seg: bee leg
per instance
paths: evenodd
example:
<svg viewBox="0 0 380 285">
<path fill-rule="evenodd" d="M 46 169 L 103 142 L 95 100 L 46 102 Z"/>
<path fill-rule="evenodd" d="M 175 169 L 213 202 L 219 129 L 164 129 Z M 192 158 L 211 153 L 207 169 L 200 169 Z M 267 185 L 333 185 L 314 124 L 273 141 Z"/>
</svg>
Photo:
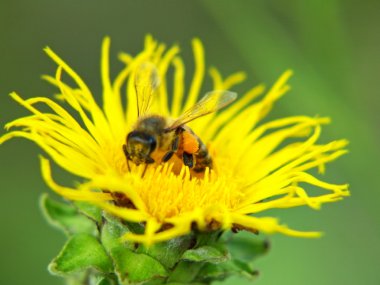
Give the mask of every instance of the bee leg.
<svg viewBox="0 0 380 285">
<path fill-rule="evenodd" d="M 129 160 L 128 156 L 129 157 L 126 147 L 125 143 L 122 147 L 123 149 L 123 151 L 126 157 L 127 161 L 127 167 L 129 172 L 131 172 L 129 161 Z"/>
<path fill-rule="evenodd" d="M 147 164 L 151 164 L 155 162 L 155 160 L 153 158 L 149 157 L 148 157 L 145 162 Z"/>
<path fill-rule="evenodd" d="M 162 161 L 162 162 L 166 162 L 172 157 L 175 152 L 177 152 L 179 145 L 179 136 L 175 137 L 175 138 L 172 143 L 171 150 L 169 151 L 163 156 Z"/>
<path fill-rule="evenodd" d="M 193 154 L 192 154 L 185 152 L 183 154 L 183 163 L 190 168 L 192 168 L 194 165 L 194 161 Z"/>
<path fill-rule="evenodd" d="M 141 176 L 141 178 L 143 178 L 149 165 L 150 164 L 151 164 L 155 162 L 153 158 L 149 157 L 146 159 L 144 166 L 145 165 L 143 172 Z"/>
<path fill-rule="evenodd" d="M 166 162 L 172 157 L 174 153 L 173 151 L 171 151 L 167 152 L 164 156 L 163 155 L 162 162 Z"/>
<path fill-rule="evenodd" d="M 143 172 L 141 176 L 141 178 L 143 178 L 146 172 L 148 165 L 149 164 L 145 164 L 145 166 Z"/>
<path fill-rule="evenodd" d="M 126 157 L 127 159 L 129 155 L 128 156 L 127 148 L 125 144 L 123 144 L 122 148 L 124 153 Z"/>
</svg>

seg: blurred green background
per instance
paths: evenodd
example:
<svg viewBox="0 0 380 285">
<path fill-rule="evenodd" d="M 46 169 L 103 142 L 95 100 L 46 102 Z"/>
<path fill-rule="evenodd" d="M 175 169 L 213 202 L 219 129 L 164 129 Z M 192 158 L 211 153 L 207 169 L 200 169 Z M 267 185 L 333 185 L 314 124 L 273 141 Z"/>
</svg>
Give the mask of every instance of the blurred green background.
<svg viewBox="0 0 380 285">
<path fill-rule="evenodd" d="M 98 95 L 100 90 L 98 61 L 101 41 L 106 34 L 112 36 L 113 65 L 117 67 L 116 53 L 123 50 L 134 53 L 140 50 L 145 33 L 151 33 L 157 38 L 169 44 L 180 43 L 188 64 L 192 65 L 190 41 L 193 36 L 201 37 L 206 49 L 207 63 L 218 67 L 224 75 L 244 69 L 249 77 L 246 87 L 263 82 L 270 84 L 287 68 L 292 68 L 296 75 L 291 79 L 292 91 L 275 106 L 270 118 L 299 114 L 332 116 L 333 124 L 325 128 L 323 140 L 345 138 L 350 140 L 350 153 L 327 167 L 326 180 L 337 183 L 350 182 L 353 196 L 341 202 L 324 206 L 321 212 L 305 208 L 269 212 L 294 228 L 325 231 L 326 235 L 319 240 L 304 240 L 277 235 L 272 237 L 272 251 L 256 263 L 261 275 L 256 284 L 308 284 L 312 285 L 365 284 L 380 284 L 379 262 L 380 250 L 380 192 L 374 178 L 379 175 L 380 105 L 378 82 L 380 67 L 379 1 L 298 0 L 284 1 L 254 1 L 218 0 L 190 1 L 168 0 L 118 1 L 70 0 L 60 1 L 42 0 L 28 1 L 0 0 L 0 125 L 27 113 L 6 95 L 14 89 L 25 97 L 50 95 L 54 90 L 38 78 L 41 74 L 54 72 L 54 65 L 42 52 L 43 46 L 48 45 L 73 66 Z M 61 280 L 48 274 L 47 265 L 64 243 L 64 236 L 47 225 L 39 211 L 38 200 L 41 193 L 49 191 L 40 176 L 37 154 L 41 151 L 32 144 L 22 140 L 14 140 L 0 147 L 1 187 L 0 284 L 16 285 L 21 284 L 62 284 Z M 249 284 L 246 280 L 232 279 L 225 284 Z"/>
</svg>

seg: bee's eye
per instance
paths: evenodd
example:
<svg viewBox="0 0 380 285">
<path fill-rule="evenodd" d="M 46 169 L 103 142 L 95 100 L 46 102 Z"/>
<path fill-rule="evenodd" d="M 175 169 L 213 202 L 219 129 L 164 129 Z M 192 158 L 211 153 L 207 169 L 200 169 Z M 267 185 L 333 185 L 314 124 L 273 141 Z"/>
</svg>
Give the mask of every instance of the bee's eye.
<svg viewBox="0 0 380 285">
<path fill-rule="evenodd" d="M 133 131 L 129 133 L 127 137 L 127 145 L 128 143 L 133 144 L 139 144 L 143 145 L 149 149 L 149 152 L 151 152 L 155 150 L 156 146 L 156 139 L 152 136 L 143 132 Z"/>
<path fill-rule="evenodd" d="M 133 131 L 129 133 L 127 137 L 127 142 L 131 142 L 139 139 L 141 135 L 141 134 L 135 131 Z"/>
<path fill-rule="evenodd" d="M 147 140 L 149 141 L 150 149 L 151 152 L 155 150 L 156 146 L 156 141 L 154 137 L 152 136 L 147 136 Z"/>
</svg>

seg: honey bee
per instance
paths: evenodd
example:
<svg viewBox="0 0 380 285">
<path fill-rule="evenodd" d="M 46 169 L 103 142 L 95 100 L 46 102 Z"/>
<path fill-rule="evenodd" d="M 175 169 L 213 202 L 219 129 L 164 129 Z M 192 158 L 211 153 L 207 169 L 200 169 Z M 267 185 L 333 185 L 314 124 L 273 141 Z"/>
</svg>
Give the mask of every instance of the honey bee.
<svg viewBox="0 0 380 285">
<path fill-rule="evenodd" d="M 196 173 L 202 174 L 208 166 L 211 170 L 213 162 L 206 146 L 201 140 L 186 124 L 198 118 L 217 111 L 231 103 L 236 99 L 237 94 L 233 92 L 224 90 L 208 92 L 203 98 L 177 118 L 175 119 L 153 114 L 148 114 L 151 105 L 155 94 L 159 86 L 160 80 L 156 66 L 149 62 L 144 62 L 137 70 L 135 74 L 135 87 L 137 99 L 137 107 L 138 119 L 132 131 L 127 134 L 126 139 L 126 143 L 122 147 L 127 160 L 128 169 L 130 169 L 129 162 L 131 161 L 136 165 L 168 162 L 175 154 L 182 162 Z"/>
</svg>

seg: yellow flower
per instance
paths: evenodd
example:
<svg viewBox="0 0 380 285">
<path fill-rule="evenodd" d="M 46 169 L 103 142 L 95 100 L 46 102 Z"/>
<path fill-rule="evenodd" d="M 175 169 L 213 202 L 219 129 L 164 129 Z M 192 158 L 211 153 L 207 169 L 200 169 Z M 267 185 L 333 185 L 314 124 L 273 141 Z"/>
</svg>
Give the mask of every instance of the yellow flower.
<svg viewBox="0 0 380 285">
<path fill-rule="evenodd" d="M 82 179 L 75 188 L 60 186 L 52 179 L 50 161 L 41 157 L 42 176 L 53 190 L 67 199 L 87 201 L 97 205 L 106 211 L 125 220 L 145 224 L 145 234 L 127 233 L 124 238 L 147 244 L 166 240 L 189 233 L 195 225 L 199 230 L 228 229 L 243 229 L 270 233 L 279 232 L 290 236 L 311 237 L 319 236 L 319 232 L 299 232 L 280 224 L 275 217 L 256 217 L 255 214 L 271 208 L 287 208 L 305 205 L 317 210 L 322 203 L 337 201 L 348 194 L 347 185 L 337 185 L 324 182 L 307 173 L 313 167 L 324 173 L 324 165 L 345 153 L 346 140 L 338 140 L 325 144 L 317 144 L 322 125 L 329 122 L 328 118 L 296 116 L 260 123 L 271 109 L 273 104 L 290 89 L 286 82 L 293 72 L 287 70 L 267 92 L 262 84 L 239 96 L 238 100 L 221 111 L 192 121 L 189 125 L 208 147 L 213 160 L 213 168 L 206 170 L 202 177 L 194 177 L 188 167 L 171 162 L 149 165 L 143 176 L 145 165 L 132 166 L 129 172 L 122 147 L 137 118 L 134 72 L 143 62 L 150 61 L 157 67 L 161 80 L 158 99 L 151 108 L 151 113 L 174 118 L 196 103 L 200 96 L 205 74 L 204 52 L 200 40 L 194 39 L 192 43 L 195 60 L 195 72 L 189 88 L 185 88 L 185 70 L 177 45 L 167 49 L 147 35 L 144 48 L 138 55 L 120 54 L 120 60 L 126 65 L 112 82 L 110 78 L 109 65 L 110 38 L 105 38 L 102 46 L 101 63 L 101 77 L 103 90 L 102 107 L 97 103 L 89 88 L 74 70 L 49 48 L 44 50 L 58 65 L 55 77 L 44 76 L 45 80 L 59 88 L 60 105 L 47 97 L 38 97 L 25 100 L 15 93 L 10 94 L 13 99 L 30 111 L 33 115 L 17 119 L 7 124 L 6 129 L 18 127 L 0 138 L 0 143 L 14 137 L 24 137 L 37 143 L 60 167 Z M 224 79 L 216 69 L 209 68 L 214 90 L 230 90 L 245 79 L 245 73 L 236 73 Z M 327 190 L 324 194 L 309 194 L 302 186 L 304 182 Z M 76 83 L 73 87 L 62 81 L 61 76 L 64 71 Z M 40 111 L 39 106 L 50 108 L 50 111 Z"/>
</svg>

